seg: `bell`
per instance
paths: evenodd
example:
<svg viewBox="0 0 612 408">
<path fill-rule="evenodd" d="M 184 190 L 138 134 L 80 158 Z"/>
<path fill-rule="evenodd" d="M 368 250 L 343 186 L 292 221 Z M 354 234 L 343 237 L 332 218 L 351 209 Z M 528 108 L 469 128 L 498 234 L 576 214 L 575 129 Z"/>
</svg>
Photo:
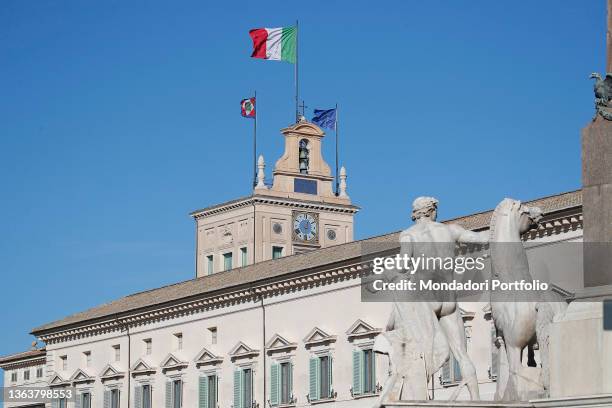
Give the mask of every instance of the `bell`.
<svg viewBox="0 0 612 408">
<path fill-rule="evenodd" d="M 304 149 L 300 149 L 299 154 L 299 158 L 302 159 L 306 159 L 308 156 L 308 154 L 306 150 Z"/>
</svg>

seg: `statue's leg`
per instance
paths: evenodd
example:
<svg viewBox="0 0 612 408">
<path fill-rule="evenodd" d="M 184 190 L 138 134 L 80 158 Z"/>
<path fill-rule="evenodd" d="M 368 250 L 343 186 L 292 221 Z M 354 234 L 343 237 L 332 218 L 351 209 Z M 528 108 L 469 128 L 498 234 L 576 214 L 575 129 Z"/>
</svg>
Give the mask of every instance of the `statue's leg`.
<svg viewBox="0 0 612 408">
<path fill-rule="evenodd" d="M 472 400 L 480 400 L 478 384 L 475 368 L 467 353 L 466 347 L 465 332 L 463 322 L 460 314 L 458 306 L 452 314 L 440 318 L 440 325 L 446 334 L 450 349 L 454 357 L 458 361 L 463 379 L 465 381 Z"/>
<path fill-rule="evenodd" d="M 508 381 L 509 374 L 508 361 L 507 353 L 504 341 L 501 337 L 498 339 L 499 345 L 497 359 L 498 357 L 498 363 L 496 385 L 496 390 L 494 399 L 497 401 L 503 400 Z"/>
<path fill-rule="evenodd" d="M 518 378 L 522 366 L 521 361 L 521 356 L 522 352 L 521 348 L 514 346 L 510 346 L 506 344 L 507 355 L 508 359 L 509 376 L 506 388 L 503 396 L 503 400 L 508 401 L 519 401 L 518 382 Z"/>
<path fill-rule="evenodd" d="M 537 303 L 536 326 L 536 335 L 539 348 L 542 368 L 541 373 L 541 381 L 546 395 L 549 395 L 550 390 L 549 359 L 549 341 L 551 324 L 554 317 L 554 311 L 549 303 Z"/>
<path fill-rule="evenodd" d="M 383 387 L 383 390 L 373 408 L 381 408 L 386 404 L 390 402 L 398 401 L 401 390 L 398 390 L 398 381 L 399 377 L 397 373 L 389 375 Z"/>
</svg>

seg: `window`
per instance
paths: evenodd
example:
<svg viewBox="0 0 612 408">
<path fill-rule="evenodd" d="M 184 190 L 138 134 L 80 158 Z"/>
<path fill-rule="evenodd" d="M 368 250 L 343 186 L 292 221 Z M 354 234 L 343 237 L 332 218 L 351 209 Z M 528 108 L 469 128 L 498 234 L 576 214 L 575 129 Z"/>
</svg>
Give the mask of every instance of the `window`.
<svg viewBox="0 0 612 408">
<path fill-rule="evenodd" d="M 231 252 L 223 254 L 224 262 L 224 271 L 231 270 L 232 268 L 232 260 L 233 256 Z"/>
<path fill-rule="evenodd" d="M 449 359 L 442 367 L 442 374 L 440 380 L 442 385 L 446 385 L 455 384 L 461 381 L 462 379 L 460 368 L 458 363 L 451 351 Z"/>
<path fill-rule="evenodd" d="M 43 376 L 43 369 L 42 367 L 38 367 L 36 370 L 36 377 L 38 378 L 42 378 Z"/>
<path fill-rule="evenodd" d="M 283 255 L 283 247 L 277 246 L 273 246 L 272 249 L 272 259 L 277 259 L 282 257 Z"/>
<path fill-rule="evenodd" d="M 66 371 L 68 368 L 68 362 L 67 357 L 65 354 L 64 356 L 60 356 L 60 365 L 62 370 Z"/>
<path fill-rule="evenodd" d="M 217 340 L 218 332 L 217 327 L 212 327 L 208 329 L 210 333 L 210 344 L 217 344 Z"/>
<path fill-rule="evenodd" d="M 62 398 L 58 400 L 58 407 L 61 408 L 67 408 L 67 400 L 66 398 Z"/>
<path fill-rule="evenodd" d="M 214 374 L 206 376 L 201 376 L 199 379 L 199 399 L 201 408 L 217 408 L 218 394 L 218 377 Z"/>
<path fill-rule="evenodd" d="M 113 348 L 113 352 L 114 356 L 113 357 L 115 362 L 119 362 L 121 359 L 121 352 L 120 345 L 114 345 Z"/>
<path fill-rule="evenodd" d="M 143 340 L 144 341 L 145 351 L 145 355 L 151 355 L 152 353 L 152 339 L 148 338 Z"/>
<path fill-rule="evenodd" d="M 299 167 L 300 173 L 304 174 L 308 174 L 309 166 L 309 145 L 308 140 L 304 139 L 299 141 Z"/>
<path fill-rule="evenodd" d="M 253 403 L 253 396 L 252 392 L 253 386 L 253 380 L 252 369 L 248 368 L 240 368 L 235 370 L 234 375 L 234 401 L 233 408 L 251 408 Z"/>
<path fill-rule="evenodd" d="M 182 380 L 179 379 L 177 380 L 172 381 L 171 386 L 172 408 L 181 408 L 182 404 Z"/>
<path fill-rule="evenodd" d="M 152 398 L 151 391 L 151 385 L 147 384 L 146 384 L 142 386 L 142 408 L 151 408 L 151 401 L 152 403 L 151 396 Z"/>
<path fill-rule="evenodd" d="M 18 378 L 18 375 L 16 371 L 13 371 L 11 374 L 11 382 L 17 382 Z"/>
<path fill-rule="evenodd" d="M 280 363 L 273 363 L 271 367 L 270 405 L 275 406 L 293 403 L 292 386 L 292 374 L 293 368 L 291 362 L 284 362 Z"/>
<path fill-rule="evenodd" d="M 119 408 L 120 404 L 120 391 L 117 389 L 113 389 L 111 390 L 110 391 L 110 408 Z"/>
<path fill-rule="evenodd" d="M 375 355 L 371 349 L 366 349 L 362 350 L 353 350 L 353 377 L 352 394 L 353 396 L 365 394 L 372 394 L 376 392 L 376 385 L 375 364 L 376 362 Z"/>
<path fill-rule="evenodd" d="M 23 375 L 23 379 L 24 381 L 28 381 L 30 378 L 30 371 L 31 370 L 27 369 L 25 371 L 24 369 Z"/>
<path fill-rule="evenodd" d="M 309 390 L 308 399 L 311 401 L 332 398 L 333 394 L 332 385 L 332 357 L 327 355 L 325 356 L 311 357 L 309 367 L 309 375 L 310 379 L 309 384 Z"/>
<path fill-rule="evenodd" d="M 91 361 L 92 363 L 91 356 L 91 351 L 86 351 L 82 354 L 84 354 L 84 359 L 86 368 L 87 367 L 91 367 Z"/>
<path fill-rule="evenodd" d="M 210 275 L 214 273 L 214 256 L 212 255 L 208 255 L 207 258 L 207 274 Z"/>
<path fill-rule="evenodd" d="M 81 400 L 81 408 L 91 408 L 91 394 L 87 392 L 85 392 L 80 395 Z"/>
<path fill-rule="evenodd" d="M 175 339 L 176 350 L 182 350 L 183 346 L 183 337 L 182 333 L 176 333 L 175 335 L 174 333 Z"/>
<path fill-rule="evenodd" d="M 244 247 L 240 249 L 241 255 L 241 266 L 247 266 L 248 262 L 247 251 L 247 247 Z"/>
<path fill-rule="evenodd" d="M 441 372 L 440 381 L 442 385 L 453 385 L 458 383 L 462 381 L 462 376 L 460 367 L 458 362 L 451 351 L 449 359 L 442 367 Z M 464 339 L 463 340 L 467 350 L 467 336 L 464 335 Z"/>
<path fill-rule="evenodd" d="M 496 381 L 498 376 L 499 354 L 499 349 L 497 346 L 497 332 L 494 324 L 491 324 L 491 363 L 489 371 L 489 378 Z"/>
</svg>

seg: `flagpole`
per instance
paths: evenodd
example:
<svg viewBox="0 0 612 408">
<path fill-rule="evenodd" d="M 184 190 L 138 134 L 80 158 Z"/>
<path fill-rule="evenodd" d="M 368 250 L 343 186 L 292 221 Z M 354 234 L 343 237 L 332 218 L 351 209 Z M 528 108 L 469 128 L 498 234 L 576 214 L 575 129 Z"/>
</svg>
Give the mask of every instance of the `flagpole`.
<svg viewBox="0 0 612 408">
<path fill-rule="evenodd" d="M 257 121 L 258 107 L 258 103 L 256 93 L 256 89 L 254 92 L 254 99 L 255 103 L 254 110 L 255 108 L 254 125 L 254 137 L 253 154 L 254 176 L 253 186 L 254 188 L 257 184 L 257 174 L 258 170 L 257 165 Z"/>
<path fill-rule="evenodd" d="M 298 78 L 299 71 L 298 67 L 299 63 L 298 64 L 299 58 L 299 22 L 296 18 L 296 51 L 294 71 L 295 91 L 295 102 L 296 124 L 299 120 L 299 83 Z"/>
<path fill-rule="evenodd" d="M 336 196 L 338 196 L 339 192 L 339 188 L 338 167 L 338 105 L 336 102 L 335 111 L 335 136 L 336 141 L 335 162 L 335 166 L 336 186 Z"/>
</svg>

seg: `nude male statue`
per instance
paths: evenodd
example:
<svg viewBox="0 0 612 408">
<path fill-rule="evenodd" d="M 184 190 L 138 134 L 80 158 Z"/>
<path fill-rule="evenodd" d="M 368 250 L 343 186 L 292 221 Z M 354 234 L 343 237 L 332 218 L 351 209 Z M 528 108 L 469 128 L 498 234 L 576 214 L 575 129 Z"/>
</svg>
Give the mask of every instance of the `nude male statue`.
<svg viewBox="0 0 612 408">
<path fill-rule="evenodd" d="M 436 221 L 438 200 L 431 197 L 419 197 L 413 201 L 412 218 L 415 224 L 402 232 L 400 236 L 401 250 L 400 256 L 416 257 L 423 256 L 428 257 L 455 258 L 455 248 L 458 243 L 488 243 L 489 235 L 487 231 L 479 233 L 467 230 L 458 225 L 440 223 Z M 440 323 L 433 326 L 429 323 L 422 325 L 429 342 L 431 351 L 428 360 L 433 367 L 428 368 L 429 375 L 443 363 L 446 355 L 440 364 L 440 356 L 444 349 L 439 343 L 440 338 L 445 336 L 449 347 L 460 367 L 463 380 L 467 387 L 472 400 L 480 400 L 475 368 L 466 351 L 464 324 L 454 294 L 448 295 L 441 300 L 437 300 L 434 293 L 423 305 L 432 312 Z M 395 303 L 391 317 L 387 326 L 387 331 L 403 328 L 407 324 L 414 324 L 415 317 L 408 314 L 415 308 L 409 308 L 401 301 Z M 448 271 L 435 271 L 430 276 L 443 280 L 451 280 Z M 440 327 L 443 335 L 438 332 Z"/>
</svg>

